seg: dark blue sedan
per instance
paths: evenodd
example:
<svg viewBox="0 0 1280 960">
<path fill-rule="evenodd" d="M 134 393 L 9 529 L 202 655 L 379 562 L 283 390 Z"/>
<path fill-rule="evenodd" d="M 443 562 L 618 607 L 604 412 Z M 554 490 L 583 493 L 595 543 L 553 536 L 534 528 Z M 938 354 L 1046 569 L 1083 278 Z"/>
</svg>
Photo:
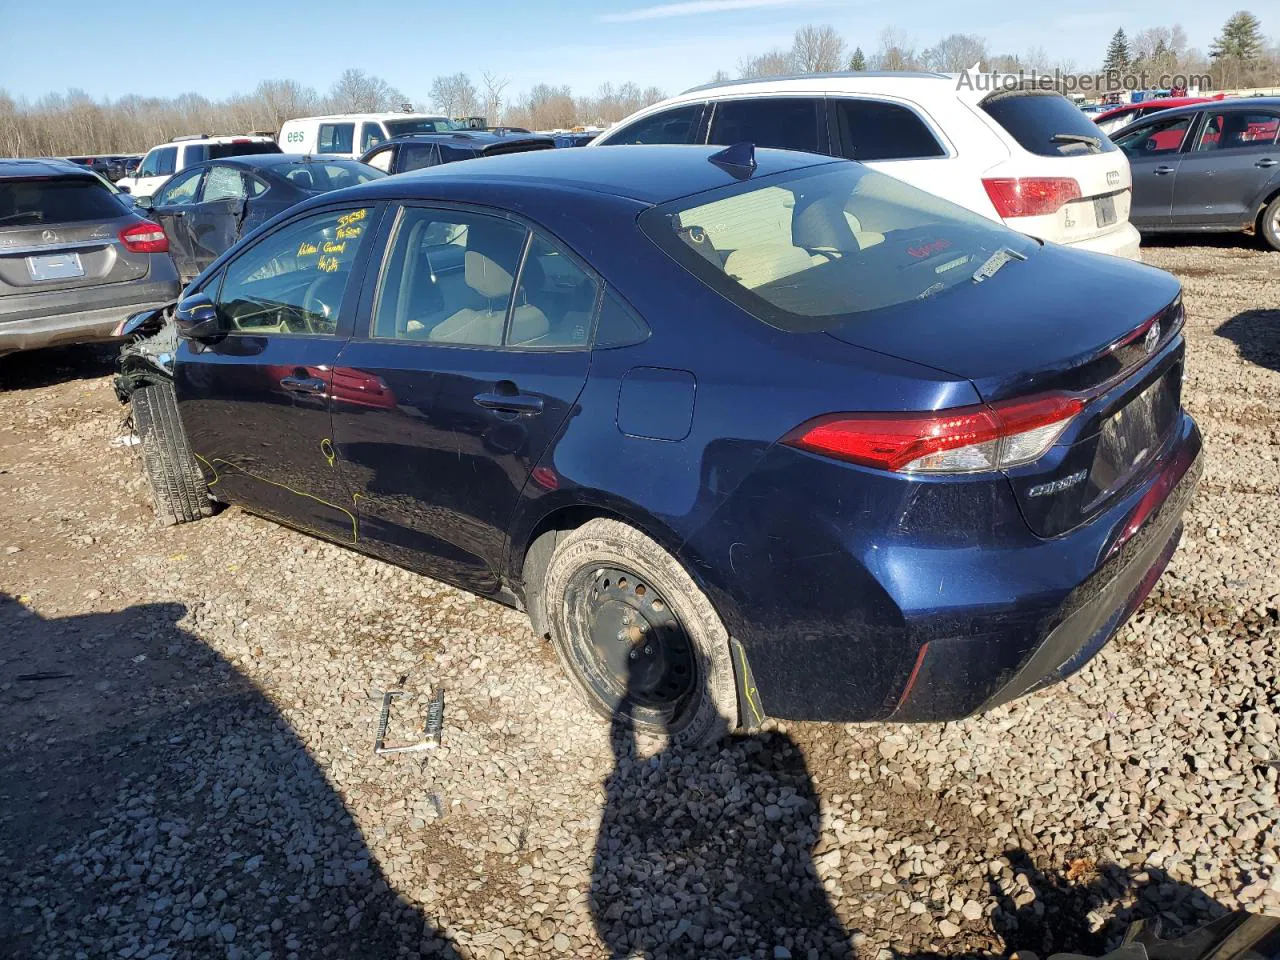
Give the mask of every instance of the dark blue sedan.
<svg viewBox="0 0 1280 960">
<path fill-rule="evenodd" d="M 596 711 L 697 742 L 771 717 L 847 721 L 939 721 L 967 716 L 1061 679 L 1084 666 L 1141 603 L 1173 554 L 1199 469 L 1200 434 L 1180 402 L 1185 347 L 1180 286 L 1169 274 L 1121 260 L 1042 244 L 852 162 L 738 145 L 543 151 L 437 168 L 315 198 L 265 226 L 205 271 L 176 310 L 181 341 L 171 383 L 143 384 L 142 434 L 161 504 L 180 520 L 208 512 L 204 493 L 525 610 Z M 185 438 L 165 427 L 175 394 Z"/>
<path fill-rule="evenodd" d="M 169 241 L 170 252 L 183 280 L 195 277 L 242 236 L 292 206 L 317 194 L 358 184 L 386 175 L 382 172 L 347 158 L 274 153 L 231 157 L 192 165 L 167 182 L 150 201 L 143 201 L 137 205 L 160 223 Z"/>
</svg>

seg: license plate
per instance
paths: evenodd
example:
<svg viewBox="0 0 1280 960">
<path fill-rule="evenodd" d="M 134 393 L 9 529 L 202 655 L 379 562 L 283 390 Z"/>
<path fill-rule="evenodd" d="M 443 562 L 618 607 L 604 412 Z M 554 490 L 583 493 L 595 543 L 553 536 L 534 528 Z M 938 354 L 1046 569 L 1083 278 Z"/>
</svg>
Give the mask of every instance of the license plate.
<svg viewBox="0 0 1280 960">
<path fill-rule="evenodd" d="M 1104 423 L 1091 477 L 1105 491 L 1136 470 L 1157 451 L 1176 419 L 1178 398 L 1174 372 L 1166 374 L 1114 414 Z"/>
<path fill-rule="evenodd" d="M 1094 205 L 1096 225 L 1100 227 L 1112 225 L 1117 221 L 1116 201 L 1114 196 L 1107 196 L 1094 199 Z"/>
<path fill-rule="evenodd" d="M 69 253 L 27 257 L 27 265 L 33 281 L 46 281 L 82 277 L 84 276 L 84 269 L 78 253 Z"/>
</svg>

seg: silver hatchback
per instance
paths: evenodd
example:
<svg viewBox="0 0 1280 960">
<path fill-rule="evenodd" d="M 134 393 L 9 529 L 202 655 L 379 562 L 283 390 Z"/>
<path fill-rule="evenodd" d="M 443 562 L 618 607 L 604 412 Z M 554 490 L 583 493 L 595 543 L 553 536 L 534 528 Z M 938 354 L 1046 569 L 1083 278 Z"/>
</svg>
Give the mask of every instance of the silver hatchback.
<svg viewBox="0 0 1280 960">
<path fill-rule="evenodd" d="M 140 216 L 125 199 L 94 174 L 61 160 L 0 159 L 0 355 L 58 344 L 81 343 L 112 339 L 117 324 L 131 313 L 173 302 L 181 288 L 162 227 Z"/>
</svg>

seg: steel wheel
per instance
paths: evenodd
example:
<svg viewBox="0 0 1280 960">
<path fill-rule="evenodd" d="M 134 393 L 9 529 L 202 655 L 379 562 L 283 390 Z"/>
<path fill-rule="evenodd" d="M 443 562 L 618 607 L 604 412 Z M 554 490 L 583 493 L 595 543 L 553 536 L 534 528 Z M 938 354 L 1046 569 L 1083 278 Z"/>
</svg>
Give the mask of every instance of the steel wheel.
<svg viewBox="0 0 1280 960">
<path fill-rule="evenodd" d="M 574 639 L 576 659 L 582 665 L 584 677 L 594 694 L 618 712 L 630 715 L 656 715 L 668 718 L 676 716 L 697 686 L 696 658 L 690 637 L 667 601 L 653 585 L 633 572 L 614 566 L 600 566 L 580 571 L 571 581 L 567 598 L 581 626 Z"/>
</svg>

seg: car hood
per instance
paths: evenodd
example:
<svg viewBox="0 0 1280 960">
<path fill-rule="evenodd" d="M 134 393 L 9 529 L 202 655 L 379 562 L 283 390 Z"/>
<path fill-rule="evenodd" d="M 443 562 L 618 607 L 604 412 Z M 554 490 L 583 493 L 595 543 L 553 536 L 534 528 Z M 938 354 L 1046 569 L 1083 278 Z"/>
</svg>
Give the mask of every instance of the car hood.
<svg viewBox="0 0 1280 960">
<path fill-rule="evenodd" d="M 987 402 L 1049 389 L 1087 389 L 1115 372 L 1111 363 L 1117 344 L 1164 310 L 1178 297 L 1180 285 L 1171 274 L 1116 257 L 1071 250 L 1048 242 L 1024 262 L 1009 262 L 994 276 L 980 283 L 965 283 L 931 299 L 912 301 L 852 318 L 826 331 L 840 340 L 970 380 Z"/>
</svg>

